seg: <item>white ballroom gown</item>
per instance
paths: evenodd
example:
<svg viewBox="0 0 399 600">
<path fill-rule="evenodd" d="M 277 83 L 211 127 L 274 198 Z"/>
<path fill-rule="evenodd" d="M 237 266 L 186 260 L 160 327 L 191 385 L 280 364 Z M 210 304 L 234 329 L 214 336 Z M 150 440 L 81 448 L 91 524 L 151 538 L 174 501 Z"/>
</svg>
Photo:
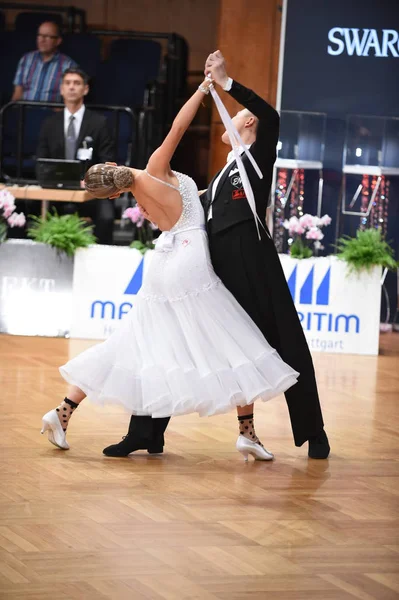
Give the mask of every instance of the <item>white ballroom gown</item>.
<svg viewBox="0 0 399 600">
<path fill-rule="evenodd" d="M 246 406 L 258 398 L 266 401 L 282 393 L 295 384 L 299 374 L 283 361 L 278 354 L 267 342 L 258 328 L 216 275 L 211 264 L 203 210 L 194 181 L 188 176 L 174 172 L 178 180 L 183 207 L 181 218 L 170 231 L 162 233 L 156 244 L 156 249 L 133 307 L 120 323 L 117 329 L 107 340 L 87 350 L 60 367 L 60 372 L 66 381 L 81 388 L 92 402 L 99 404 L 121 404 L 131 414 L 162 417 L 198 412 L 202 417 L 229 411 L 237 406 Z"/>
</svg>

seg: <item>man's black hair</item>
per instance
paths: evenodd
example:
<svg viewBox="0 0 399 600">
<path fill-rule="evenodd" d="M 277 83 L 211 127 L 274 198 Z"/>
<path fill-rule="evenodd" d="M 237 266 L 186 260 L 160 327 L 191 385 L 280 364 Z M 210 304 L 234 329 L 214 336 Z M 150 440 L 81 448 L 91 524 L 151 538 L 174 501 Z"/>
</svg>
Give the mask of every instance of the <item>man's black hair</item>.
<svg viewBox="0 0 399 600">
<path fill-rule="evenodd" d="M 62 82 L 67 74 L 76 74 L 80 76 L 83 80 L 86 86 L 89 82 L 89 78 L 87 74 L 81 69 L 77 67 L 70 67 L 64 71 L 62 77 Z"/>
</svg>

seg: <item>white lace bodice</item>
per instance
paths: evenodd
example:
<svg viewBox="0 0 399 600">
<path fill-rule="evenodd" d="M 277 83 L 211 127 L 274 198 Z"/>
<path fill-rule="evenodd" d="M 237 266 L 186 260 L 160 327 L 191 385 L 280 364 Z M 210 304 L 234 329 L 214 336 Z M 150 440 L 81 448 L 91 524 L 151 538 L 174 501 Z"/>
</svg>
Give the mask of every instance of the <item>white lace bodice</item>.
<svg viewBox="0 0 399 600">
<path fill-rule="evenodd" d="M 197 186 L 191 178 L 186 175 L 173 171 L 179 182 L 178 187 L 163 181 L 162 183 L 179 191 L 182 199 L 182 213 L 176 224 L 168 231 L 164 231 L 156 241 L 155 251 L 152 255 L 150 265 L 139 294 L 148 301 L 165 302 L 174 302 L 191 297 L 212 289 L 221 282 L 214 272 L 210 259 L 207 235 L 205 231 L 205 220 L 203 208 L 199 199 Z"/>
<path fill-rule="evenodd" d="M 204 213 L 198 194 L 198 189 L 192 178 L 184 174 L 173 171 L 179 182 L 179 190 L 182 200 L 182 213 L 178 221 L 171 230 L 171 232 L 176 233 L 180 230 L 195 227 L 200 227 L 204 226 L 205 220 Z"/>
</svg>

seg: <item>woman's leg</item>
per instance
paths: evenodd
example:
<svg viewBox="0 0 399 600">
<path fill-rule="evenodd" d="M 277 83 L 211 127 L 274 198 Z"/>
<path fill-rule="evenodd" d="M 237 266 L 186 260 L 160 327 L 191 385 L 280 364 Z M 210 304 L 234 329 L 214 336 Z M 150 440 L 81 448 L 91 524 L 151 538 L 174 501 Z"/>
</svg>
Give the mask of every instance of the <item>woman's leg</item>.
<svg viewBox="0 0 399 600">
<path fill-rule="evenodd" d="M 237 406 L 237 413 L 239 424 L 239 435 L 236 446 L 238 451 L 244 455 L 245 460 L 248 460 L 248 454 L 252 454 L 256 460 L 273 460 L 273 454 L 267 451 L 257 436 L 255 430 L 253 409 L 254 411 L 254 404 L 243 407 Z"/>
<path fill-rule="evenodd" d="M 81 389 L 76 386 L 75 386 L 70 385 L 68 389 L 68 393 L 67 398 L 77 404 L 80 404 L 82 400 L 86 397 L 86 395 Z"/>
<path fill-rule="evenodd" d="M 81 389 L 76 386 L 71 385 L 68 389 L 68 394 L 58 407 L 54 410 L 57 412 L 59 420 L 61 424 L 63 431 L 66 432 L 71 416 L 79 405 L 84 399 L 86 395 Z"/>
<path fill-rule="evenodd" d="M 256 435 L 255 431 L 254 420 L 254 404 L 243 407 L 237 406 L 237 415 L 239 423 L 239 434 L 244 437 L 250 440 L 260 444 L 260 442 Z"/>
<path fill-rule="evenodd" d="M 42 419 L 42 429 L 41 433 L 44 434 L 47 430 L 49 441 L 56 446 L 65 450 L 69 449 L 69 445 L 66 439 L 66 433 L 69 421 L 73 413 L 86 396 L 86 395 L 81 389 L 76 386 L 69 386 L 68 395 L 64 399 L 59 406 L 45 414 Z"/>
<path fill-rule="evenodd" d="M 250 404 L 243 407 L 239 406 L 237 406 L 237 413 L 238 417 L 247 415 L 248 414 L 253 413 L 254 408 L 254 404 Z"/>
</svg>

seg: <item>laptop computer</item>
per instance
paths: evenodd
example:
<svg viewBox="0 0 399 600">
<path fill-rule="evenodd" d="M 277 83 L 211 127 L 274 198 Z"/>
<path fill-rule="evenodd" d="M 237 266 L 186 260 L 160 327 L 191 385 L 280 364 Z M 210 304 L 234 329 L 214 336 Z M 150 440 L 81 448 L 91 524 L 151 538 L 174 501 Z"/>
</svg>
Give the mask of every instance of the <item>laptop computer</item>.
<svg viewBox="0 0 399 600">
<path fill-rule="evenodd" d="M 82 178 L 82 163 L 78 160 L 68 160 L 56 159 L 38 158 L 36 162 L 36 173 L 39 184 L 44 188 L 75 189 L 81 189 L 80 182 Z"/>
</svg>

